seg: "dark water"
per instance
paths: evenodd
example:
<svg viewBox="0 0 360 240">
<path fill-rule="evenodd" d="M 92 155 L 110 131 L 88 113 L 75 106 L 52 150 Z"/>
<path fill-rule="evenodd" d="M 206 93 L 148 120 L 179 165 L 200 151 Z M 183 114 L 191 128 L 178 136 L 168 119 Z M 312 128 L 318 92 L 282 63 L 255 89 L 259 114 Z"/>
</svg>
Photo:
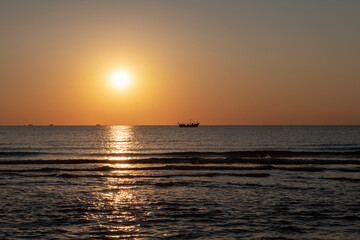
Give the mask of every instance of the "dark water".
<svg viewBox="0 0 360 240">
<path fill-rule="evenodd" d="M 189 129 L 172 126 L 144 126 L 34 127 L 0 127 L 0 239 L 152 239 L 360 239 L 360 126 L 203 126 Z"/>
</svg>

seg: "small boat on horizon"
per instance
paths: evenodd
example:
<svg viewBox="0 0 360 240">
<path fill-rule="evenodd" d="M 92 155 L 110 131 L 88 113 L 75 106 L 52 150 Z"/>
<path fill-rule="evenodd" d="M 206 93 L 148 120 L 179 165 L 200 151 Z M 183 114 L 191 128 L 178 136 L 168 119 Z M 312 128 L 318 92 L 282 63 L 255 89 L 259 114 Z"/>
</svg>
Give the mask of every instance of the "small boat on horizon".
<svg viewBox="0 0 360 240">
<path fill-rule="evenodd" d="M 187 123 L 178 123 L 178 126 L 181 127 L 198 127 L 200 123 L 199 122 L 193 123 L 192 124 L 191 120 L 190 118 L 190 122 L 186 124 Z"/>
</svg>

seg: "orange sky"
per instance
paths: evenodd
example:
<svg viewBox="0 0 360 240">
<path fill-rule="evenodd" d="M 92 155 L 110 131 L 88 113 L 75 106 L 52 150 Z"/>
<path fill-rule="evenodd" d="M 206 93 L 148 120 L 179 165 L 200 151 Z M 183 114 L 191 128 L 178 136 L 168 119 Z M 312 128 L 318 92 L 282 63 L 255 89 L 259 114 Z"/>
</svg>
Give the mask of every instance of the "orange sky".
<svg viewBox="0 0 360 240">
<path fill-rule="evenodd" d="M 46 124 L 71 125 L 92 125 L 98 123 L 106 125 L 151 125 L 174 124 L 191 118 L 204 124 L 234 125 L 253 124 L 360 124 L 360 112 L 357 106 L 360 102 L 360 27 L 360 2 L 356 1 L 198 1 L 77 1 L 16 0 L 0 2 L 0 125 Z M 132 77 L 132 84 L 126 89 L 116 89 L 110 82 L 110 75 L 119 68 L 128 71 Z"/>
</svg>

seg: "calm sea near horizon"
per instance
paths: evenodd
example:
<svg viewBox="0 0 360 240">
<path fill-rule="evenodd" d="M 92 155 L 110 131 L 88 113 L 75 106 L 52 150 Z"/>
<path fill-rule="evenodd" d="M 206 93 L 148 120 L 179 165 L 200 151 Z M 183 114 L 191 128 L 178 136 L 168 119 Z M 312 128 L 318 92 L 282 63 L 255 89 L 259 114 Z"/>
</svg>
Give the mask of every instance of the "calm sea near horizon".
<svg viewBox="0 0 360 240">
<path fill-rule="evenodd" d="M 360 126 L 201 126 L 197 128 L 180 128 L 176 126 L 0 126 L 0 239 L 24 239 L 28 238 L 43 239 L 360 239 Z"/>
</svg>

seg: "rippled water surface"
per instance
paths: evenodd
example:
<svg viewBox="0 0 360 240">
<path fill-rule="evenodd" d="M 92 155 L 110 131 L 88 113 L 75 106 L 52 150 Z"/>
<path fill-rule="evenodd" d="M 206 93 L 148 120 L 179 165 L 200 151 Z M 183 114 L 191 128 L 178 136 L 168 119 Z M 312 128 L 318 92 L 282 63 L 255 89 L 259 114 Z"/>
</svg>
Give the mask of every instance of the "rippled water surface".
<svg viewBox="0 0 360 240">
<path fill-rule="evenodd" d="M 0 127 L 0 239 L 152 239 L 360 239 L 360 126 L 201 126 L 197 128 L 184 129 L 173 126 L 146 126 L 32 127 Z"/>
</svg>

